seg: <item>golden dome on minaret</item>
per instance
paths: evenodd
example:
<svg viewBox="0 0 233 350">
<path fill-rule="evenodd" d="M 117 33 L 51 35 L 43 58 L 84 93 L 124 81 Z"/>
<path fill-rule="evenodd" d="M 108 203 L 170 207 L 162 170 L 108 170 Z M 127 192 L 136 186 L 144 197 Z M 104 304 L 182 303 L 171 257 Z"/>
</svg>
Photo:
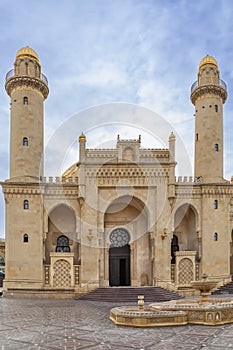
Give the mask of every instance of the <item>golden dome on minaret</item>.
<svg viewBox="0 0 233 350">
<path fill-rule="evenodd" d="M 16 60 L 24 58 L 31 58 L 35 59 L 40 65 L 39 58 L 36 52 L 28 46 L 27 46 L 22 48 L 17 52 L 16 59 Z"/>
<path fill-rule="evenodd" d="M 172 140 L 176 140 L 176 138 L 173 132 L 172 131 L 169 137 L 169 140 L 172 141 Z"/>
<path fill-rule="evenodd" d="M 210 55 L 206 55 L 201 61 L 199 65 L 199 69 L 206 64 L 211 64 L 216 66 L 217 68 L 218 66 L 217 61 L 211 56 Z"/>
<path fill-rule="evenodd" d="M 86 137 L 83 132 L 82 133 L 79 137 L 79 142 L 86 141 Z"/>
</svg>

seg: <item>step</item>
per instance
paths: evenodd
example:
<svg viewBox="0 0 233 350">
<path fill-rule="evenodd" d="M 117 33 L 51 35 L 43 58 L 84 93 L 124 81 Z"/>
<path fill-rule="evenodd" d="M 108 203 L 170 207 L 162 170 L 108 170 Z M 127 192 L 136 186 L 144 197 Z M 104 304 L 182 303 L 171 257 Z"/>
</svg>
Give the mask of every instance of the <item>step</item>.
<svg viewBox="0 0 233 350">
<path fill-rule="evenodd" d="M 212 293 L 214 295 L 229 294 L 233 294 L 233 282 L 231 282 L 227 284 L 223 286 L 222 286 Z"/>
<path fill-rule="evenodd" d="M 137 301 L 139 295 L 144 295 L 144 302 L 156 302 L 174 300 L 183 298 L 180 295 L 174 292 L 166 290 L 160 287 L 102 287 L 91 292 L 81 296 L 76 299 L 83 300 L 88 300 L 106 302 L 119 302 L 117 303 L 126 302 L 133 302 Z"/>
</svg>

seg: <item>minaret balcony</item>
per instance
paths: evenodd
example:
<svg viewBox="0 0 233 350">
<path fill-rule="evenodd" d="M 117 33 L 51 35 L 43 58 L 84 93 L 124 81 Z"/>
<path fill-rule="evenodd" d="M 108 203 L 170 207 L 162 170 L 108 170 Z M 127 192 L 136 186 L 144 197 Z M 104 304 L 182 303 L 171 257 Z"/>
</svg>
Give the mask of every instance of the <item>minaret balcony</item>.
<svg viewBox="0 0 233 350">
<path fill-rule="evenodd" d="M 15 74 L 15 70 L 13 69 L 11 69 L 6 75 L 6 82 L 11 78 L 18 76 L 17 77 L 20 75 Z M 48 80 L 46 76 L 42 73 L 41 72 L 39 77 L 37 77 L 35 78 L 42 80 L 48 87 Z M 30 77 L 30 75 L 25 75 L 25 76 L 29 77 L 28 76 Z"/>
<path fill-rule="evenodd" d="M 191 89 L 191 95 L 190 97 L 193 104 L 195 105 L 196 100 L 200 97 L 208 94 L 215 95 L 219 96 L 222 100 L 222 103 L 225 103 L 227 96 L 227 88 L 226 84 L 223 80 L 219 79 L 218 83 L 214 83 L 200 84 L 196 81 L 192 84 Z"/>
<path fill-rule="evenodd" d="M 204 84 L 207 85 L 215 85 L 219 86 L 223 88 L 227 91 L 227 86 L 225 82 L 223 80 L 219 79 L 219 84 L 213 83 L 214 84 L 209 83 L 211 84 Z M 191 93 L 200 86 L 204 86 L 205 85 L 200 85 L 198 84 L 198 80 L 194 82 L 191 87 Z"/>
<path fill-rule="evenodd" d="M 34 89 L 38 91 L 43 95 L 44 99 L 46 99 L 48 95 L 49 91 L 48 85 L 48 81 L 45 75 L 41 73 L 37 76 L 31 75 L 23 75 L 15 74 L 15 70 L 13 69 L 7 73 L 6 78 L 5 88 L 9 96 L 11 96 L 12 91 L 19 88 L 21 89 L 26 88 L 30 88 Z"/>
</svg>

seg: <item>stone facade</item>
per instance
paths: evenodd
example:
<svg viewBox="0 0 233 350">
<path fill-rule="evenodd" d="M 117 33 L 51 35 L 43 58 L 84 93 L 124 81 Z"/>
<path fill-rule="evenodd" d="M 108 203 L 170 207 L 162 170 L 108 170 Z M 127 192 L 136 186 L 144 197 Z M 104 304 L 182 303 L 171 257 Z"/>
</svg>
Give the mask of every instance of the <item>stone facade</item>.
<svg viewBox="0 0 233 350">
<path fill-rule="evenodd" d="M 233 185 L 223 178 L 223 144 L 222 105 L 226 99 L 226 85 L 220 80 L 217 62 L 209 55 L 202 60 L 199 67 L 198 80 L 192 87 L 191 99 L 195 106 L 195 177 L 175 178 L 175 134 L 168 135 L 168 149 L 141 149 L 141 137 L 134 140 L 121 139 L 118 134 L 115 149 L 88 149 L 84 133 L 79 138 L 79 162 L 73 165 L 60 177 L 46 179 L 43 174 L 43 102 L 48 94 L 47 80 L 41 72 L 41 67 L 37 54 L 27 47 L 20 50 L 16 57 L 14 70 L 8 73 L 6 80 L 6 89 L 11 99 L 10 178 L 1 183 L 6 203 L 6 276 L 3 288 L 4 296 L 34 296 L 71 297 L 97 286 L 122 285 L 140 286 L 145 285 L 160 285 L 171 289 L 190 288 L 190 280 L 198 280 L 200 275 L 205 272 L 211 278 L 217 279 L 221 282 L 229 280 L 233 272 L 232 255 Z"/>
</svg>

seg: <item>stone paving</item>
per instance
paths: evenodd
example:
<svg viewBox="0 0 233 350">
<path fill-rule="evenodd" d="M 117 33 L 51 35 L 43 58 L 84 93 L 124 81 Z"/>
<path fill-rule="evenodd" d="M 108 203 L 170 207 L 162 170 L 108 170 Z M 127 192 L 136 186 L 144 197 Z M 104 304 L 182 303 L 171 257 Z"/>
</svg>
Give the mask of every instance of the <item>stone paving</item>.
<svg viewBox="0 0 233 350">
<path fill-rule="evenodd" d="M 210 350 L 233 349 L 233 325 L 215 326 L 196 326 L 162 327 L 146 329 L 120 327 L 113 324 L 109 319 L 109 310 L 117 304 L 83 301 L 68 300 L 18 299 L 8 299 L 0 298 L 0 317 L 1 321 L 0 332 L 0 350 L 6 350 L 10 349 L 15 350 L 77 350 L 81 349 L 124 350 L 132 349 L 141 350 L 190 350 L 203 349 Z"/>
</svg>

